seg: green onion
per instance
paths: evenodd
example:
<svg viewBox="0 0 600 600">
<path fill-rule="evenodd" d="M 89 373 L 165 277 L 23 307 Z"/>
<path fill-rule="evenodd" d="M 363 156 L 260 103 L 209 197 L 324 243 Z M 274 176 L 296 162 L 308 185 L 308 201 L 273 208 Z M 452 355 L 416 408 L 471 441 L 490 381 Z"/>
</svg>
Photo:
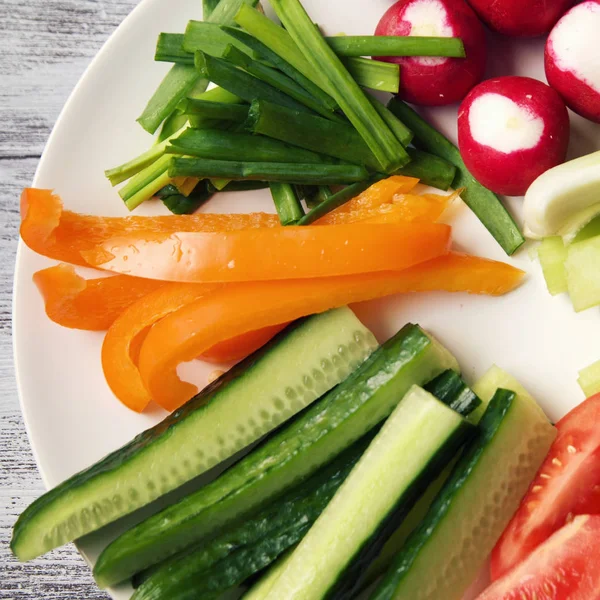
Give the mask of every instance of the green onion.
<svg viewBox="0 0 600 600">
<path fill-rule="evenodd" d="M 188 122 L 188 117 L 183 113 L 179 112 L 179 106 L 163 123 L 157 138 L 157 142 L 160 143 L 170 138 L 179 131 L 184 130 Z M 185 103 L 185 100 L 181 101 Z"/>
<path fill-rule="evenodd" d="M 189 65 L 175 64 L 169 71 L 148 103 L 142 114 L 137 120 L 144 129 L 150 133 L 153 134 L 166 118 L 170 116 L 180 102 L 195 85 L 200 75 L 195 66 Z"/>
<path fill-rule="evenodd" d="M 249 47 L 259 56 L 270 63 L 297 83 L 324 106 L 333 112 L 337 109 L 337 103 L 325 92 L 297 69 L 260 41 L 244 31 L 233 27 L 221 26 L 230 36 L 234 37 Z"/>
<path fill-rule="evenodd" d="M 173 140 L 171 145 L 166 149 L 169 153 L 226 161 L 273 162 L 312 164 L 332 164 L 332 160 L 319 154 L 266 137 L 226 131 L 188 129 L 184 134 Z"/>
<path fill-rule="evenodd" d="M 359 86 L 321 35 L 298 0 L 271 0 L 271 4 L 292 38 L 300 48 L 302 52 L 312 66 L 330 81 L 332 95 L 345 114 L 365 141 L 381 165 L 385 172 L 391 172 L 405 165 L 410 159 L 402 146 L 371 104 Z"/>
<path fill-rule="evenodd" d="M 193 99 L 187 99 L 184 110 L 186 115 L 192 115 L 198 118 L 205 119 L 215 119 L 231 121 L 237 123 L 244 123 L 248 116 L 249 105 L 232 104 Z"/>
<path fill-rule="evenodd" d="M 457 172 L 453 185 L 456 188 L 466 188 L 461 197 L 493 236 L 508 255 L 512 255 L 525 241 L 523 236 L 515 222 L 497 196 L 478 182 L 468 171 L 456 146 L 426 122 L 412 109 L 404 103 L 394 98 L 388 103 L 388 108 L 405 123 L 412 130 L 419 145 L 428 151 L 448 161 L 456 166 Z"/>
<path fill-rule="evenodd" d="M 348 186 L 330 197 L 310 211 L 295 224 L 300 225 L 310 225 L 325 215 L 341 206 L 367 189 L 372 185 L 385 177 L 381 175 L 377 175 L 363 181 Z"/>
<path fill-rule="evenodd" d="M 334 184 L 344 184 L 353 182 L 362 181 L 369 175 L 363 167 L 352 165 L 341 165 L 262 162 L 232 161 L 225 161 L 196 158 L 173 158 L 167 171 L 171 177 L 184 176 L 192 176 L 200 179 L 219 177 L 238 180 L 243 179 L 292 183 L 306 183 L 319 185 Z"/>
<path fill-rule="evenodd" d="M 202 52 L 218 58 L 221 57 L 228 46 L 235 46 L 241 51 L 253 54 L 253 51 L 244 44 L 224 31 L 219 24 L 191 20 L 188 23 L 183 41 L 183 50 L 188 53 Z"/>
<path fill-rule="evenodd" d="M 184 34 L 161 33 L 159 35 L 154 60 L 160 62 L 172 62 L 180 64 L 194 65 L 194 55 L 184 50 L 183 47 Z"/>
<path fill-rule="evenodd" d="M 334 118 L 335 114 L 291 78 L 277 70 L 271 68 L 251 59 L 248 55 L 244 53 L 232 46 L 229 46 L 223 54 L 224 59 L 277 89 L 309 108 L 327 118 Z"/>
<path fill-rule="evenodd" d="M 437 156 L 412 148 L 407 149 L 412 161 L 396 172 L 396 174 L 418 178 L 424 184 L 443 190 L 447 190 L 451 187 L 457 172 L 457 168 L 449 162 Z"/>
<path fill-rule="evenodd" d="M 203 19 L 208 20 L 215 9 L 220 2 L 220 0 L 203 0 Z"/>
<path fill-rule="evenodd" d="M 231 104 L 243 104 L 245 100 L 220 87 L 215 87 L 190 99 L 197 100 L 208 102 L 213 102 Z"/>
<path fill-rule="evenodd" d="M 293 224 L 298 220 L 304 216 L 304 211 L 296 194 L 294 187 L 287 183 L 271 182 L 269 185 L 274 204 L 282 225 L 288 225 Z"/>
<path fill-rule="evenodd" d="M 345 58 L 341 61 L 346 67 L 348 71 L 360 86 L 383 92 L 398 93 L 400 88 L 400 67 L 398 64 L 379 61 L 363 58 Z"/>
<path fill-rule="evenodd" d="M 193 213 L 215 194 L 209 188 L 205 180 L 199 182 L 193 191 L 187 196 L 181 194 L 176 186 L 170 184 L 161 189 L 156 195 L 173 214 L 189 214 Z"/>
<path fill-rule="evenodd" d="M 259 4 L 259 0 L 221 0 L 211 14 L 209 19 L 204 18 L 205 21 L 209 20 L 211 23 L 218 23 L 226 25 L 230 25 L 234 23 L 234 18 L 242 6 L 254 7 Z"/>
<path fill-rule="evenodd" d="M 197 64 L 203 74 L 211 81 L 243 99 L 250 102 L 257 98 L 269 101 L 298 111 L 309 111 L 306 107 L 272 86 L 224 61 L 199 52 L 196 52 L 196 58 Z"/>
<path fill-rule="evenodd" d="M 465 57 L 464 45 L 461 38 L 405 36 L 337 36 L 325 38 L 327 42 L 338 56 L 353 57 L 371 56 L 392 57 L 415 56 L 452 57 L 461 58 Z"/>
<path fill-rule="evenodd" d="M 319 205 L 323 202 L 329 199 L 333 194 L 329 186 L 318 186 L 314 188 L 309 188 L 313 191 L 305 196 L 305 200 L 308 207 L 312 209 Z"/>
<path fill-rule="evenodd" d="M 354 164 L 364 165 L 373 170 L 380 170 L 380 165 L 358 133 L 350 124 L 336 123 L 318 116 L 297 112 L 265 101 L 254 101 L 251 106 L 246 127 L 251 132 L 283 141 L 296 146 L 338 158 Z"/>
<path fill-rule="evenodd" d="M 412 132 L 385 105 L 373 96 L 367 94 L 368 99 L 401 144 L 405 147 L 409 145 L 413 138 Z"/>
<path fill-rule="evenodd" d="M 119 194 L 126 204 L 130 199 L 149 187 L 153 187 L 152 183 L 166 172 L 170 164 L 171 156 L 164 153 L 161 156 L 130 179 L 126 185 L 119 190 Z M 149 199 L 153 195 L 165 185 L 171 181 L 169 181 L 154 189 L 148 197 Z"/>
<path fill-rule="evenodd" d="M 208 189 L 214 193 L 218 191 L 227 192 L 238 192 L 258 190 L 269 188 L 269 183 L 262 181 L 250 181 L 252 180 L 232 181 L 228 182 L 224 187 L 219 188 L 214 185 L 214 180 L 207 180 Z"/>
</svg>

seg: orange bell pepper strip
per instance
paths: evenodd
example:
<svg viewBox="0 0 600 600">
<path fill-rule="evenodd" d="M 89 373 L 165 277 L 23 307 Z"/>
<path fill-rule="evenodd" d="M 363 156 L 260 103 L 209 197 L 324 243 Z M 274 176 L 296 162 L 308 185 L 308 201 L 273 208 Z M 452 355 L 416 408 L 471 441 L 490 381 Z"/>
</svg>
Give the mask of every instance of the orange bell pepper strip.
<svg viewBox="0 0 600 600">
<path fill-rule="evenodd" d="M 28 188 L 23 191 L 21 198 L 21 236 L 26 245 L 36 252 L 53 259 L 77 265 L 88 266 L 81 255 L 81 251 L 90 250 L 109 239 L 137 233 L 151 235 L 170 234 L 184 231 L 193 232 L 216 232 L 261 227 L 279 227 L 280 223 L 276 215 L 262 213 L 244 214 L 214 214 L 176 215 L 153 217 L 100 217 L 80 214 L 63 210 L 61 199 L 50 190 Z"/>
<path fill-rule="evenodd" d="M 34 273 L 33 279 L 44 299 L 46 314 L 55 323 L 68 328 L 96 331 L 107 330 L 125 309 L 141 298 L 165 285 L 164 282 L 121 275 L 87 280 L 77 274 L 72 266 L 63 263 Z"/>
<path fill-rule="evenodd" d="M 180 380 L 176 371 L 178 365 L 194 358 L 221 341 L 257 328 L 269 326 L 333 308 L 398 293 L 441 290 L 496 295 L 507 293 L 519 285 L 525 273 L 507 264 L 459 254 L 450 254 L 399 272 L 376 272 L 335 277 L 231 284 L 201 298 L 166 316 L 154 325 L 143 342 L 139 362 L 139 371 L 145 386 L 152 398 L 167 410 L 176 410 L 198 391 L 194 385 Z M 123 380 L 125 389 L 133 380 Z"/>
<path fill-rule="evenodd" d="M 149 240 L 133 236 L 110 240 L 82 254 L 91 266 L 134 276 L 171 281 L 194 282 L 230 282 L 313 278 L 375 271 L 400 270 L 447 253 L 449 249 L 451 229 L 448 225 L 428 223 L 410 224 L 359 224 L 324 227 L 319 226 L 266 228 L 222 233 L 180 233 Z"/>
</svg>

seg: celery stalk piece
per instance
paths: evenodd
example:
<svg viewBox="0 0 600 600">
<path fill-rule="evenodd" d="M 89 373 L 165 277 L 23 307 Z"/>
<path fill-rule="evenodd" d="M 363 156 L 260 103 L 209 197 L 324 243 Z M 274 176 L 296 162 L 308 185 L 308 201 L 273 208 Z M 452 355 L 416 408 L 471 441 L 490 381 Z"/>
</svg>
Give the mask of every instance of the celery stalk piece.
<svg viewBox="0 0 600 600">
<path fill-rule="evenodd" d="M 404 147 L 408 146 L 411 142 L 414 136 L 408 127 L 393 113 L 381 102 L 376 98 L 367 93 L 368 99 L 396 137 Z"/>
<path fill-rule="evenodd" d="M 547 286 L 551 295 L 555 295 L 563 293 L 568 290 L 567 276 L 565 266 L 568 253 L 561 236 L 552 236 L 544 239 L 538 247 L 538 257 L 540 261 Z"/>
<path fill-rule="evenodd" d="M 465 57 L 465 50 L 461 38 L 406 36 L 335 36 L 326 38 L 327 42 L 338 56 L 353 57 L 375 56 L 382 57 L 424 56 L 439 57 L 450 57 L 461 58 Z"/>
<path fill-rule="evenodd" d="M 174 111 L 180 101 L 182 100 L 195 84 L 200 75 L 194 65 L 175 64 L 171 68 L 148 103 L 142 114 L 137 120 L 144 129 L 150 133 L 153 134 L 167 117 Z"/>
<path fill-rule="evenodd" d="M 198 52 L 196 52 L 196 64 L 204 76 L 211 81 L 243 99 L 250 102 L 257 98 L 269 101 L 298 111 L 311 112 L 307 107 L 265 82 L 237 68 L 226 61 Z"/>
<path fill-rule="evenodd" d="M 184 34 L 164 33 L 159 34 L 156 48 L 154 60 L 158 62 L 169 62 L 192 65 L 194 64 L 194 54 L 186 51 L 183 48 Z"/>
<path fill-rule="evenodd" d="M 348 71 L 360 86 L 378 91 L 398 94 L 400 87 L 400 67 L 398 64 L 385 62 L 363 58 L 352 58 L 343 58 L 342 61 Z"/>
<path fill-rule="evenodd" d="M 286 226 L 294 223 L 304 216 L 304 211 L 301 205 L 293 185 L 287 183 L 271 182 L 269 185 L 274 204 L 282 225 Z"/>
<path fill-rule="evenodd" d="M 319 185 L 336 184 L 345 184 L 365 180 L 369 175 L 363 167 L 352 165 L 305 164 L 299 163 L 228 161 L 194 158 L 172 158 L 168 169 L 169 177 L 190 176 L 201 178 L 216 178 L 220 177 L 239 180 L 244 179 L 290 183 L 306 183 Z"/>
<path fill-rule="evenodd" d="M 234 37 L 252 49 L 261 58 L 267 61 L 286 75 L 292 79 L 323 105 L 333 112 L 337 109 L 337 104 L 330 95 L 325 92 L 309 78 L 304 75 L 296 68 L 259 40 L 241 29 L 227 26 L 221 26 L 230 36 Z"/>
<path fill-rule="evenodd" d="M 187 124 L 177 132 L 162 142 L 153 146 L 147 151 L 137 157 L 118 167 L 105 171 L 105 174 L 113 186 L 118 184 L 130 178 L 149 166 L 164 155 L 167 146 L 172 139 L 185 131 Z"/>
<path fill-rule="evenodd" d="M 574 307 L 577 313 L 600 304 L 600 268 L 600 237 L 595 237 L 584 241 L 569 245 L 565 265 L 567 275 L 568 291 Z"/>
<path fill-rule="evenodd" d="M 385 172 L 392 172 L 408 163 L 410 158 L 403 147 L 366 97 L 362 90 L 324 39 L 298 0 L 271 0 L 271 4 L 289 33 L 313 68 L 329 79 L 333 97 L 369 147 Z"/>
<path fill-rule="evenodd" d="M 456 166 L 457 172 L 453 185 L 456 189 L 465 187 L 465 191 L 460 195 L 463 200 L 476 215 L 508 255 L 512 255 L 526 241 L 514 220 L 495 194 L 480 184 L 468 171 L 457 147 L 423 119 L 411 107 L 394 97 L 387 106 L 414 134 L 416 143 L 421 148 L 450 162 Z"/>
<path fill-rule="evenodd" d="M 600 393 L 600 360 L 579 371 L 579 375 L 578 382 L 587 397 Z"/>
</svg>

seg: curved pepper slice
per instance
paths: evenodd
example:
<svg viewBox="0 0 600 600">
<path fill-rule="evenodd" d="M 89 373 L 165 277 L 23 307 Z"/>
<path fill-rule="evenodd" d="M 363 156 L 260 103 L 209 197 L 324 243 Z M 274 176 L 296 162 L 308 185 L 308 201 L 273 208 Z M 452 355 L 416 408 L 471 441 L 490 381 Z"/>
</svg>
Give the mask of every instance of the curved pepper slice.
<svg viewBox="0 0 600 600">
<path fill-rule="evenodd" d="M 431 223 L 367 224 L 358 223 L 349 225 L 265 228 L 221 233 L 179 233 L 150 240 L 132 236 L 108 241 L 93 250 L 81 252 L 90 265 L 119 273 L 160 280 L 190 282 L 230 282 L 314 278 L 377 271 L 400 270 L 447 253 L 449 249 L 451 229 L 448 225 Z"/>
<path fill-rule="evenodd" d="M 72 266 L 63 263 L 34 273 L 33 279 L 44 298 L 46 314 L 53 322 L 68 328 L 98 331 L 107 330 L 123 311 L 136 301 L 166 284 L 159 281 L 132 277 L 121 275 L 87 280 L 77 274 Z"/>
<path fill-rule="evenodd" d="M 199 355 L 220 341 L 260 327 L 265 327 L 336 307 L 398 293 L 443 290 L 453 292 L 463 291 L 481 294 L 499 295 L 509 292 L 520 284 L 525 273 L 507 264 L 459 254 L 450 254 L 399 272 L 384 272 L 325 278 L 231 284 L 201 298 L 170 314 L 155 324 L 142 344 L 139 362 L 139 369 L 146 388 L 156 402 L 168 410 L 176 410 L 198 391 L 194 385 L 180 380 L 176 372 L 178 365 Z"/>
<path fill-rule="evenodd" d="M 274 215 L 264 213 L 242 214 L 211 214 L 177 215 L 154 217 L 102 217 L 80 214 L 63 210 L 61 199 L 50 190 L 28 188 L 23 191 L 21 198 L 21 236 L 26 245 L 39 254 L 64 262 L 88 267 L 81 255 L 81 251 L 90 250 L 109 239 L 133 234 L 162 235 L 185 231 L 192 232 L 215 232 L 263 227 L 280 227 L 279 219 Z"/>
</svg>

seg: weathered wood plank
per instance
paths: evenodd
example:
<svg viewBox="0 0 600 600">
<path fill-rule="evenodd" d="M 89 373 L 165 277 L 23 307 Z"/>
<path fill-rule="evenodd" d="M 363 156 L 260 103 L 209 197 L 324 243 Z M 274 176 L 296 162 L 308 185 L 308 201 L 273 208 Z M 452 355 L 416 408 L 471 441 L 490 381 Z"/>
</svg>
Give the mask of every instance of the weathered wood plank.
<svg viewBox="0 0 600 600">
<path fill-rule="evenodd" d="M 136 4 L 136 0 L 3 0 L 0 44 L 0 120 L 3 124 L 0 130 L 0 598 L 13 600 L 66 599 L 107 599 L 106 595 L 95 587 L 88 568 L 72 546 L 65 547 L 35 561 L 22 565 L 12 559 L 8 547 L 12 524 L 27 504 L 42 493 L 43 487 L 30 451 L 18 404 L 12 357 L 11 330 L 11 303 L 12 281 L 18 234 L 18 198 L 21 188 L 30 184 L 47 137 L 66 99 L 89 62 L 110 34 Z"/>
</svg>

